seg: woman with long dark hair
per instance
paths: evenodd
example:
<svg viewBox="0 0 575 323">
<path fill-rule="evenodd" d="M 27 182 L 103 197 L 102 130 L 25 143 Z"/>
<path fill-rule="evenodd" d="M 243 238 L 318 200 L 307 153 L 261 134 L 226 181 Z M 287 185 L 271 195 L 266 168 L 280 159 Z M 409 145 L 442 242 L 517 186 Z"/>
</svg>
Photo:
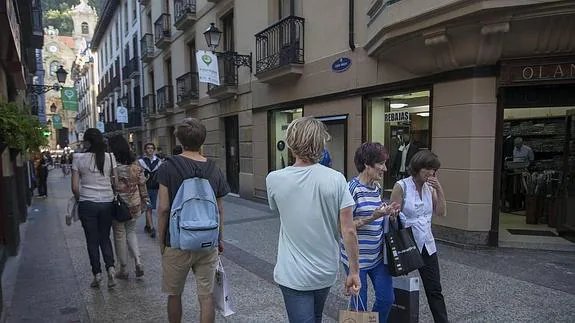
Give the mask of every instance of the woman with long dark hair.
<svg viewBox="0 0 575 323">
<path fill-rule="evenodd" d="M 103 257 L 108 274 L 108 288 L 116 285 L 115 277 L 114 256 L 111 241 L 109 237 L 113 219 L 112 215 L 114 194 L 112 187 L 112 181 L 115 177 L 116 160 L 112 154 L 106 153 L 106 145 L 100 131 L 94 127 L 85 131 L 83 142 L 86 152 L 74 154 L 72 168 L 72 191 L 75 197 L 79 201 L 78 212 L 85 234 L 92 272 L 94 276 L 90 287 L 99 287 L 102 277 L 100 261 L 100 250 Z"/>
<path fill-rule="evenodd" d="M 132 219 L 125 222 L 113 221 L 113 229 L 115 244 L 116 255 L 121 265 L 116 277 L 120 279 L 128 279 L 127 262 L 126 243 L 131 256 L 134 260 L 136 277 L 140 277 L 144 275 L 143 266 L 140 259 L 140 255 L 137 238 L 135 230 L 137 219 L 141 213 L 147 211 L 147 206 L 150 202 L 146 186 L 146 180 L 143 169 L 136 163 L 136 159 L 130 148 L 128 141 L 120 134 L 109 139 L 110 150 L 114 155 L 118 164 L 116 171 L 117 177 L 115 190 L 128 205 Z"/>
</svg>

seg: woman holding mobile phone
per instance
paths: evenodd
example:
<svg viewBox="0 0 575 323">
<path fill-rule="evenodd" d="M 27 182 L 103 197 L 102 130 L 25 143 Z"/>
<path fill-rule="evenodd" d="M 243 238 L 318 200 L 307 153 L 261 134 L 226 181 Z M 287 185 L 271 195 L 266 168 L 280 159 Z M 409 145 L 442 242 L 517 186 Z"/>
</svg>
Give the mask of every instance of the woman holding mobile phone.
<svg viewBox="0 0 575 323">
<path fill-rule="evenodd" d="M 422 150 L 415 154 L 410 161 L 409 170 L 411 176 L 396 183 L 392 192 L 391 201 L 401 205 L 400 219 L 405 227 L 411 227 L 417 246 L 423 257 L 424 265 L 419 271 L 431 311 L 435 322 L 448 322 L 447 312 L 442 290 L 437 252 L 435 242 L 431 228 L 431 222 L 432 216 L 446 216 L 446 202 L 442 186 L 436 176 L 436 172 L 440 167 L 440 162 L 436 154 L 428 150 Z"/>
<path fill-rule="evenodd" d="M 359 294 L 360 304 L 356 304 L 353 297 L 351 307 L 360 311 L 366 311 L 367 301 L 367 276 L 371 279 L 375 292 L 375 300 L 372 311 L 379 313 L 379 322 L 386 322 L 389 313 L 394 300 L 392 278 L 386 266 L 387 262 L 383 234 L 388 231 L 390 219 L 395 219 L 399 211 L 399 204 L 395 203 L 387 204 L 381 200 L 382 193 L 379 183 L 382 179 L 384 173 L 387 169 L 385 164 L 388 158 L 388 154 L 384 146 L 379 143 L 364 143 L 356 150 L 354 161 L 359 175 L 348 183 L 350 192 L 355 202 L 353 209 L 353 215 L 358 237 L 361 288 Z M 346 273 L 348 269 L 348 258 L 342 242 L 341 247 L 341 257 Z"/>
</svg>

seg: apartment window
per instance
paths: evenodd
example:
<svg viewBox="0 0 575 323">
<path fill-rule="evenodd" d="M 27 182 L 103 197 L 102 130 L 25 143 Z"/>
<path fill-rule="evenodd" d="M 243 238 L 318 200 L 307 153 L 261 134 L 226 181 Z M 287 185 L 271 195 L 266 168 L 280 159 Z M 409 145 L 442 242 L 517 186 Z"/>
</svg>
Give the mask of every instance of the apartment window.
<svg viewBox="0 0 575 323">
<path fill-rule="evenodd" d="M 124 20 L 125 32 L 127 35 L 129 28 L 129 21 L 128 17 L 129 17 L 128 3 L 127 0 L 124 4 Z"/>
<path fill-rule="evenodd" d="M 130 52 L 129 47 L 130 46 L 126 45 L 124 51 L 124 65 L 127 65 L 130 59 Z"/>
<path fill-rule="evenodd" d="M 137 18 L 137 9 L 138 7 L 137 0 L 132 0 L 132 18 L 133 22 L 136 22 Z"/>
<path fill-rule="evenodd" d="M 58 61 L 54 61 L 50 63 L 50 69 L 49 67 L 50 76 L 54 76 L 57 74 L 55 74 L 59 67 L 60 63 Z"/>
<path fill-rule="evenodd" d="M 234 22 L 233 9 L 230 12 L 221 18 L 223 29 L 223 51 L 234 51 L 235 48 L 234 43 Z"/>
<path fill-rule="evenodd" d="M 119 38 L 120 40 L 120 25 L 118 20 L 116 23 L 116 48 L 119 49 L 120 47 Z"/>
<path fill-rule="evenodd" d="M 172 63 L 171 58 L 170 58 L 165 61 L 165 69 L 166 73 L 165 73 L 167 80 L 165 80 L 165 84 L 168 85 L 172 85 Z"/>
<path fill-rule="evenodd" d="M 82 22 L 81 26 L 81 30 L 82 34 L 86 34 L 85 35 L 89 34 L 89 26 L 87 22 Z"/>
<path fill-rule="evenodd" d="M 153 25 L 151 16 L 151 12 L 147 14 L 147 31 L 148 33 L 152 33 L 153 31 Z"/>
<path fill-rule="evenodd" d="M 164 3 L 164 13 L 168 13 L 169 15 L 170 11 L 170 0 L 165 0 Z"/>
<path fill-rule="evenodd" d="M 193 73 L 197 72 L 196 54 L 195 51 L 196 51 L 195 46 L 195 42 L 196 41 L 192 40 L 187 45 L 189 57 L 189 62 L 190 66 L 189 71 Z"/>
<path fill-rule="evenodd" d="M 134 34 L 133 37 L 132 41 L 133 55 L 132 57 L 138 57 L 138 43 L 137 34 Z"/>
<path fill-rule="evenodd" d="M 149 90 L 148 93 L 154 94 L 155 90 L 155 76 L 153 71 L 151 71 L 147 74 L 149 75 L 148 80 L 149 80 L 148 87 Z"/>
</svg>

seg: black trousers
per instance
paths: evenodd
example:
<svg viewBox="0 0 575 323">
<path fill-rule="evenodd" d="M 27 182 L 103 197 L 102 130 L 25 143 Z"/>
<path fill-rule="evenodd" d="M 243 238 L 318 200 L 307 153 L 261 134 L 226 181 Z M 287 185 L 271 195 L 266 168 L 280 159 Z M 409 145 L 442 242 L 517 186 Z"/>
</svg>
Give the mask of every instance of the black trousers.
<svg viewBox="0 0 575 323">
<path fill-rule="evenodd" d="M 78 208 L 78 214 L 82 224 L 85 233 L 88 252 L 93 275 L 101 273 L 100 252 L 101 250 L 107 271 L 110 267 L 114 267 L 114 257 L 112 245 L 110 238 L 110 233 L 113 219 L 112 214 L 113 203 L 99 203 L 87 201 L 80 201 Z"/>
<path fill-rule="evenodd" d="M 443 295 L 442 294 L 442 288 L 440 278 L 440 272 L 437 253 L 429 255 L 427 250 L 424 246 L 422 253 L 422 256 L 424 261 L 424 265 L 419 271 L 423 284 L 431 312 L 435 323 L 447 323 L 448 319 L 446 307 Z"/>
<path fill-rule="evenodd" d="M 39 171 L 38 188 L 38 192 L 39 196 L 47 196 L 47 180 L 49 172 L 47 168 L 48 167 L 42 167 Z"/>
</svg>

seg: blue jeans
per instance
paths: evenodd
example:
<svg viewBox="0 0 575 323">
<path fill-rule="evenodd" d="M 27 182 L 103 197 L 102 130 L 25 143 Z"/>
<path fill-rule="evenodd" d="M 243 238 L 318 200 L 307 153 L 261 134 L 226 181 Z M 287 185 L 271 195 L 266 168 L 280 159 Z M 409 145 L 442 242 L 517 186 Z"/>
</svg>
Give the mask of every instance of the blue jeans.
<svg viewBox="0 0 575 323">
<path fill-rule="evenodd" d="M 158 189 L 148 189 L 148 194 L 150 199 L 151 205 L 152 210 L 155 210 L 156 208 L 157 197 L 158 193 Z"/>
<path fill-rule="evenodd" d="M 300 291 L 279 285 L 282 292 L 286 309 L 290 323 L 322 323 L 322 315 L 325 302 L 329 293 L 330 287 L 318 290 L 304 291 Z"/>
<path fill-rule="evenodd" d="M 354 309 L 358 309 L 358 311 L 366 311 L 367 301 L 367 287 L 368 289 L 367 277 L 369 276 L 374 287 L 375 293 L 375 300 L 372 311 L 379 313 L 379 323 L 386 322 L 394 300 L 394 296 L 392 276 L 390 275 L 386 264 L 382 261 L 378 266 L 366 270 L 360 269 L 360 277 L 362 286 L 359 293 L 360 303 L 355 305 L 356 301 L 355 297 L 351 297 L 350 306 Z M 345 272 L 349 274 L 349 268 L 344 265 Z"/>
</svg>

